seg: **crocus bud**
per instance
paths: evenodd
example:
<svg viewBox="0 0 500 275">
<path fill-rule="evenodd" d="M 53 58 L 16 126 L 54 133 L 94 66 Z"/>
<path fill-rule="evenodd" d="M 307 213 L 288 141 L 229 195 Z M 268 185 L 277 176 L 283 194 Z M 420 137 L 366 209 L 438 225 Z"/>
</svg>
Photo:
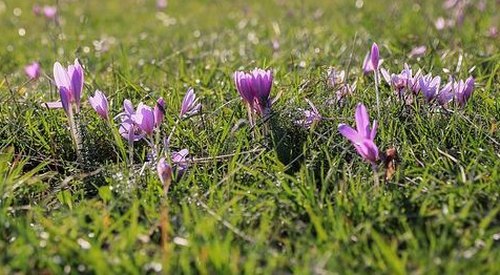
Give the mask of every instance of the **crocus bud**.
<svg viewBox="0 0 500 275">
<path fill-rule="evenodd" d="M 108 101 L 106 97 L 101 91 L 97 90 L 96 89 L 94 97 L 89 97 L 89 102 L 94 110 L 98 113 L 98 115 L 104 119 L 104 120 L 108 120 Z"/>
<path fill-rule="evenodd" d="M 172 169 L 170 165 L 165 159 L 166 158 L 162 158 L 158 161 L 157 168 L 157 172 L 166 194 L 168 191 L 168 189 L 172 179 Z"/>
<path fill-rule="evenodd" d="M 373 69 L 376 71 L 378 70 L 379 62 L 379 49 L 377 44 L 373 42 L 370 55 L 370 57 Z"/>
<path fill-rule="evenodd" d="M 37 79 L 40 76 L 41 70 L 40 64 L 38 62 L 34 62 L 25 67 L 24 70 L 26 74 L 29 78 L 31 80 Z"/>
</svg>

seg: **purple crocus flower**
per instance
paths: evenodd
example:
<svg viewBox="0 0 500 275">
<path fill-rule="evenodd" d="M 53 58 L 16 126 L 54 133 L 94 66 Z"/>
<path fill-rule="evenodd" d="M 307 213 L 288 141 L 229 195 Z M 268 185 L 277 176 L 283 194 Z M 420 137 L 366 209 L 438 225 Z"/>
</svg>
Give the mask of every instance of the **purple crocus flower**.
<svg viewBox="0 0 500 275">
<path fill-rule="evenodd" d="M 172 168 L 169 163 L 164 159 L 166 158 L 162 158 L 158 161 L 157 168 L 157 172 L 160 180 L 165 189 L 165 191 L 167 191 L 172 179 Z"/>
<path fill-rule="evenodd" d="M 466 81 L 460 80 L 454 88 L 456 101 L 457 102 L 459 106 L 464 107 L 467 102 L 472 94 L 474 87 L 474 83 L 475 81 L 473 77 L 469 77 Z"/>
<path fill-rule="evenodd" d="M 198 99 L 197 99 L 193 88 L 189 88 L 184 97 L 181 105 L 180 116 L 181 118 L 190 116 L 195 114 L 198 113 L 201 107 L 201 103 L 198 103 Z"/>
<path fill-rule="evenodd" d="M 30 64 L 26 66 L 25 66 L 24 70 L 26 74 L 29 78 L 31 80 L 37 79 L 40 76 L 41 72 L 41 67 L 39 63 L 38 62 L 34 62 Z"/>
<path fill-rule="evenodd" d="M 370 52 L 367 53 L 364 59 L 363 64 L 363 71 L 365 75 L 370 73 L 371 72 L 379 69 L 379 67 L 383 62 L 384 61 L 380 59 L 378 45 L 375 43 L 373 43 Z"/>
<path fill-rule="evenodd" d="M 246 103 L 260 114 L 266 114 L 269 112 L 271 103 L 270 98 L 270 94 L 272 87 L 273 75 L 271 70 L 265 70 L 257 68 L 248 73 L 240 71 L 234 72 L 234 80 L 238 91 L 240 95 Z"/>
<path fill-rule="evenodd" d="M 438 76 L 437 76 L 433 78 L 431 74 L 430 73 L 425 76 L 421 77 L 419 80 L 419 87 L 427 102 L 431 102 L 437 95 L 438 93 L 441 80 L 442 79 Z"/>
<path fill-rule="evenodd" d="M 339 124 L 338 128 L 340 133 L 350 141 L 355 147 L 358 153 L 367 161 L 375 165 L 379 157 L 378 149 L 374 141 L 376 135 L 377 127 L 377 123 L 374 119 L 373 124 L 371 129 L 370 124 L 369 115 L 366 108 L 363 104 L 359 103 L 356 108 L 355 116 L 356 124 L 356 130 L 345 124 Z"/>
<path fill-rule="evenodd" d="M 153 111 L 154 113 L 155 127 L 159 127 L 163 120 L 165 115 L 165 102 L 163 98 L 161 97 L 158 99 Z"/>
<path fill-rule="evenodd" d="M 108 120 L 109 116 L 108 105 L 108 101 L 105 95 L 105 94 L 98 90 L 96 90 L 95 93 L 94 97 L 90 96 L 88 100 L 94 110 L 97 112 L 99 116 L 105 120 Z"/>
<path fill-rule="evenodd" d="M 452 101 L 454 96 L 453 89 L 454 84 L 452 79 L 450 79 L 450 81 L 443 86 L 444 87 L 440 89 L 439 92 L 437 96 L 437 100 L 440 105 L 444 107 L 451 101 Z"/>
<path fill-rule="evenodd" d="M 57 12 L 57 7 L 55 6 L 44 6 L 43 9 L 43 13 L 46 18 L 52 20 L 56 18 Z"/>
<path fill-rule="evenodd" d="M 155 125 L 154 113 L 152 108 L 140 102 L 135 113 L 131 117 L 132 121 L 143 131 L 148 135 L 152 135 Z"/>
<path fill-rule="evenodd" d="M 64 93 L 68 93 L 70 103 L 75 104 L 77 112 L 79 111 L 80 107 L 81 95 L 83 88 L 84 83 L 84 79 L 83 68 L 76 58 L 74 65 L 71 65 L 66 69 L 58 62 L 55 63 L 53 68 L 54 76 L 55 83 L 59 90 L 63 88 L 65 89 Z"/>
<path fill-rule="evenodd" d="M 309 110 L 303 110 L 303 111 L 305 118 L 301 120 L 297 120 L 295 124 L 301 125 L 306 128 L 310 128 L 312 124 L 321 121 L 322 117 L 317 109 L 314 105 L 310 100 L 306 99 L 307 103 L 310 105 L 311 109 Z"/>
</svg>

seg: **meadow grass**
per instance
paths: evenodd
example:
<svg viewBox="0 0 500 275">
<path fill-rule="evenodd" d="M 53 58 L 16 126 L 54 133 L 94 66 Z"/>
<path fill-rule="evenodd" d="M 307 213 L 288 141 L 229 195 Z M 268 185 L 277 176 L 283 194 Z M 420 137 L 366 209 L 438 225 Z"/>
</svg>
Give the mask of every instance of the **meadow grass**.
<svg viewBox="0 0 500 275">
<path fill-rule="evenodd" d="M 385 273 L 395 274 L 496 273 L 500 268 L 500 154 L 499 42 L 488 35 L 488 28 L 498 23 L 498 2 L 490 0 L 482 12 L 475 3 L 466 11 L 464 25 L 439 31 L 434 27 L 435 18 L 451 16 L 438 0 L 408 1 L 238 1 L 169 1 L 167 9 L 158 12 L 153 1 L 138 0 L 82 1 L 58 0 L 60 25 L 32 14 L 33 1 L 0 0 L 0 10 L 0 202 L 0 273 L 127 273 L 276 274 Z M 110 126 L 98 117 L 86 99 L 98 88 L 108 96 L 112 116 L 121 112 L 124 98 L 153 105 L 160 95 L 166 100 L 166 117 L 160 135 L 167 136 L 176 122 L 182 98 L 188 87 L 194 88 L 203 106 L 199 115 L 180 121 L 173 133 L 170 146 L 176 150 L 188 147 L 192 160 L 187 171 L 172 182 L 167 202 L 162 202 L 162 186 L 152 164 L 140 172 L 149 152 L 145 142 L 136 142 L 133 168 L 127 164 L 127 142 L 117 137 L 117 125 Z M 379 43 L 383 66 L 393 72 L 400 71 L 405 63 L 448 79 L 448 75 L 463 79 L 471 75 L 477 80 L 473 96 L 464 108 L 452 107 L 447 110 L 426 104 L 421 98 L 408 106 L 397 100 L 390 86 L 380 85 L 381 111 L 377 119 L 373 76 L 361 73 L 363 58 L 373 42 Z M 375 186 L 371 166 L 359 157 L 351 144 L 337 132 L 338 123 L 354 124 L 354 108 L 361 101 L 380 124 L 376 141 L 381 151 L 396 147 L 399 163 L 392 179 L 384 181 L 384 166 L 379 165 L 380 186 Z M 85 67 L 85 86 L 79 119 L 84 158 L 77 160 L 63 110 L 45 108 L 44 102 L 58 100 L 58 93 L 51 83 L 53 62 L 70 63 L 77 57 Z M 246 112 L 231 77 L 236 69 L 271 68 L 274 73 L 273 97 L 281 94 L 268 121 L 259 121 L 254 129 L 245 122 Z M 327 84 L 327 70 L 330 66 L 347 71 L 347 81 L 358 86 L 342 103 L 332 102 L 336 93 Z M 295 124 L 302 114 L 299 108 L 307 108 L 306 97 L 316 105 L 324 119 L 309 130 Z M 42 78 L 28 82 L 22 67 L 35 59 L 42 63 Z M 168 242 L 161 242 L 162 209 L 168 209 Z M 417 58 L 408 56 L 413 47 L 426 45 L 426 54 Z"/>
</svg>

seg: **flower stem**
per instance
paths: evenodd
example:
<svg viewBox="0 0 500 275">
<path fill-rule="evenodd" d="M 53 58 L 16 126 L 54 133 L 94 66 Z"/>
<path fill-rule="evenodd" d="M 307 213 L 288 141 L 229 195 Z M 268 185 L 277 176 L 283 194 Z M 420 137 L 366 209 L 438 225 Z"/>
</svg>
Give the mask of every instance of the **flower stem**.
<svg viewBox="0 0 500 275">
<path fill-rule="evenodd" d="M 373 162 L 372 166 L 374 178 L 374 184 L 376 188 L 378 188 L 380 183 L 379 182 L 378 169 L 376 164 L 374 163 Z"/>
<path fill-rule="evenodd" d="M 379 91 L 378 87 L 379 79 L 378 70 L 374 70 L 375 87 L 376 93 L 377 113 L 378 111 L 378 120 L 380 120 L 380 106 Z"/>
<path fill-rule="evenodd" d="M 68 110 L 68 121 L 70 129 L 71 136 L 74 143 L 77 157 L 77 161 L 80 162 L 82 161 L 81 148 L 81 138 L 79 134 L 77 120 L 75 120 L 74 114 L 72 109 L 71 106 Z"/>
<path fill-rule="evenodd" d="M 129 140 L 128 144 L 129 146 L 129 165 L 131 171 L 133 169 L 134 157 L 134 142 L 133 140 Z"/>
</svg>

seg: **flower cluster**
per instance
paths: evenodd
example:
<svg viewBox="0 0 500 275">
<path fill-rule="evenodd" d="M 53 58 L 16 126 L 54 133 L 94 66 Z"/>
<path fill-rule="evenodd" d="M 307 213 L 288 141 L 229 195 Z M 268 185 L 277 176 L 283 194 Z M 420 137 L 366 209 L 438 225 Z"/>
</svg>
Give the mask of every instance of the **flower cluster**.
<svg viewBox="0 0 500 275">
<path fill-rule="evenodd" d="M 449 81 L 442 84 L 440 76 L 434 76 L 431 74 L 424 75 L 420 69 L 413 75 L 412 70 L 406 63 L 403 70 L 398 74 L 391 74 L 386 70 L 382 68 L 380 70 L 382 75 L 385 80 L 396 92 L 399 98 L 405 100 L 409 105 L 414 99 L 414 97 L 421 93 L 427 103 L 431 103 L 435 101 L 440 105 L 444 107 L 448 106 L 449 103 L 454 100 L 458 106 L 463 107 L 471 97 L 474 89 L 474 78 L 470 77 L 465 80 L 455 80 L 450 77 Z"/>
</svg>

